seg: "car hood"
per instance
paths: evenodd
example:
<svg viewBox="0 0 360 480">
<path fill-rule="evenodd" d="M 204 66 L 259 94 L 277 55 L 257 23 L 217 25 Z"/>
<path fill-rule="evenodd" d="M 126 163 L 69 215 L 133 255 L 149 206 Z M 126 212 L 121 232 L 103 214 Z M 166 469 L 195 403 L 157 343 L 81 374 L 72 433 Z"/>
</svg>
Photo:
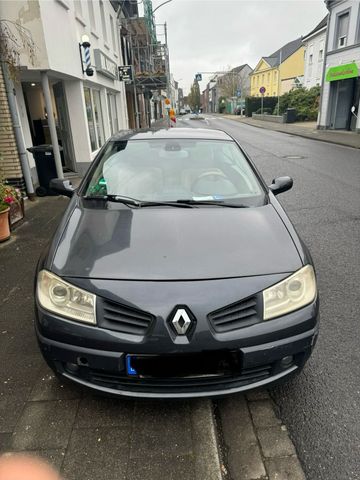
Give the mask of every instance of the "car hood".
<svg viewBox="0 0 360 480">
<path fill-rule="evenodd" d="M 255 208 L 225 208 L 221 207 L 185 208 L 162 207 L 133 209 L 117 204 L 108 204 L 107 207 L 90 208 L 77 205 L 70 214 L 56 249 L 49 269 L 61 276 L 107 279 L 148 280 L 195 280 L 250 276 L 289 272 L 293 272 L 302 266 L 300 257 L 292 239 L 275 209 L 271 204 Z"/>
</svg>

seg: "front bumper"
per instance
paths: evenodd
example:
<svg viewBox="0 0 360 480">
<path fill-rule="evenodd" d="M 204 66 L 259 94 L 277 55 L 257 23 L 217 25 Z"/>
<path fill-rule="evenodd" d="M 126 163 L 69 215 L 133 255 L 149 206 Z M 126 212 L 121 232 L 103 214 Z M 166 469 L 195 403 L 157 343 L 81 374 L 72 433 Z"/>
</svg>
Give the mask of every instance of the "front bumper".
<svg viewBox="0 0 360 480">
<path fill-rule="evenodd" d="M 216 377 L 207 376 L 195 378 L 148 378 L 142 379 L 128 376 L 125 371 L 125 353 L 91 349 L 62 343 L 45 338 L 37 331 L 38 341 L 44 357 L 51 368 L 65 378 L 84 386 L 105 394 L 142 398 L 190 398 L 210 396 L 212 397 L 241 392 L 275 383 L 301 369 L 309 357 L 316 342 L 318 331 L 317 327 L 295 336 L 273 342 L 238 349 L 238 353 L 241 360 L 241 367 L 238 372 L 231 375 Z M 293 360 L 287 365 L 282 365 L 281 360 L 291 356 Z"/>
</svg>

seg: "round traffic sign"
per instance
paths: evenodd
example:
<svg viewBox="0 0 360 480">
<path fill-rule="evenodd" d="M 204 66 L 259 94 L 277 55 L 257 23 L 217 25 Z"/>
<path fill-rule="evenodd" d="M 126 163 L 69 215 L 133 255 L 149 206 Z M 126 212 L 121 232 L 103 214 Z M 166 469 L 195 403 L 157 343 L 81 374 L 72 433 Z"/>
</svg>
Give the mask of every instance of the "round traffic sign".
<svg viewBox="0 0 360 480">
<path fill-rule="evenodd" d="M 260 87 L 259 91 L 262 95 L 263 94 L 266 92 L 266 89 L 263 85 L 262 87 Z"/>
</svg>

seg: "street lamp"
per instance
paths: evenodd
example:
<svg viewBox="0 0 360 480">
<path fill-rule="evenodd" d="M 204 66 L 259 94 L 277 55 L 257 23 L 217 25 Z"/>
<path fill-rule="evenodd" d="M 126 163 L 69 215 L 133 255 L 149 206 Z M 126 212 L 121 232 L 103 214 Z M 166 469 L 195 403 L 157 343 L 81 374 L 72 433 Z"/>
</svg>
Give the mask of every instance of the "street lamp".
<svg viewBox="0 0 360 480">
<path fill-rule="evenodd" d="M 153 10 L 153 14 L 154 14 L 156 10 L 157 10 L 164 5 L 171 2 L 172 1 L 174 0 L 167 0 L 161 4 Z"/>
</svg>

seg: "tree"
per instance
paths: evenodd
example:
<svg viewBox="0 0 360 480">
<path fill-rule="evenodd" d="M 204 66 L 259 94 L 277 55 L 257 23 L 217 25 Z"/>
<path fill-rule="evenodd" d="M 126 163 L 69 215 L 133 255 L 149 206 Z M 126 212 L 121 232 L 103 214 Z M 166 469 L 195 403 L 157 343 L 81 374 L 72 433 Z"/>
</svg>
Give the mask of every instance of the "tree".
<svg viewBox="0 0 360 480">
<path fill-rule="evenodd" d="M 199 110 L 201 103 L 200 93 L 200 89 L 198 81 L 194 80 L 193 84 L 192 84 L 190 92 L 188 96 L 188 102 L 190 107 L 192 111 L 199 111 Z"/>
<path fill-rule="evenodd" d="M 245 86 L 245 79 L 244 72 L 240 71 L 236 68 L 231 69 L 231 67 L 227 67 L 227 73 L 224 73 L 218 80 L 218 84 L 221 96 L 222 96 L 229 100 L 237 96 L 237 91 L 239 90 L 243 93 Z"/>
<path fill-rule="evenodd" d="M 0 19 L 0 59 L 3 65 L 7 67 L 12 78 L 16 79 L 19 67 L 20 59 L 20 53 L 22 50 L 27 52 L 31 63 L 34 64 L 35 54 L 35 50 L 36 48 L 30 30 L 15 22 L 4 19 Z"/>
</svg>

